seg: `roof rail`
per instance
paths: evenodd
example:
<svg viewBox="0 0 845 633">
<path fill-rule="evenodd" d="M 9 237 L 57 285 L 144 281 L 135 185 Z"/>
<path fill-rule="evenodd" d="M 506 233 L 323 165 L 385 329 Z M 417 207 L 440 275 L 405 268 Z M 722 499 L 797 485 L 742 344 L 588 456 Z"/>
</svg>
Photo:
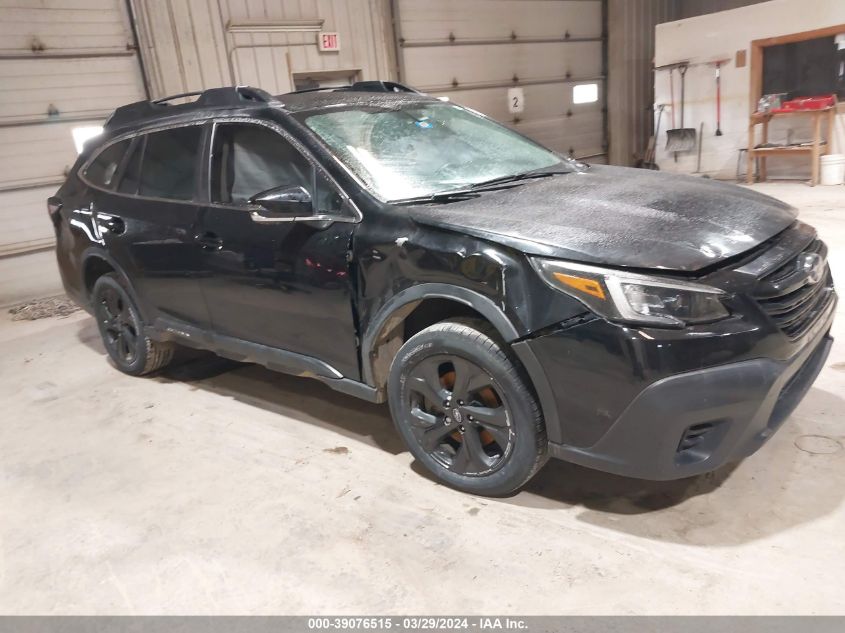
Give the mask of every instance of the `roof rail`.
<svg viewBox="0 0 845 633">
<path fill-rule="evenodd" d="M 402 93 L 402 92 L 418 94 L 423 94 L 422 92 L 414 88 L 401 83 L 389 81 L 360 81 L 354 83 L 351 87 L 352 91 L 373 92 L 383 92 Z"/>
<path fill-rule="evenodd" d="M 304 89 L 295 91 L 285 94 L 299 94 L 324 91 L 334 91 L 375 92 L 423 94 L 421 91 L 406 85 L 397 82 L 387 81 L 360 81 L 348 86 L 323 87 Z"/>
<path fill-rule="evenodd" d="M 204 91 L 197 91 L 193 92 L 189 92 L 172 95 L 154 100 L 151 101 L 151 103 L 156 104 L 165 104 L 170 101 L 180 98 L 202 95 Z"/>
<path fill-rule="evenodd" d="M 147 119 L 187 113 L 193 110 L 208 108 L 222 108 L 242 106 L 252 103 L 262 103 L 273 104 L 278 102 L 273 96 L 261 89 L 247 86 L 238 86 L 207 89 L 203 91 L 182 93 L 165 97 L 151 101 L 140 101 L 117 108 L 106 122 L 104 127 L 108 129 L 118 128 Z M 180 104 L 170 104 L 169 102 L 180 98 L 195 96 L 199 97 L 192 102 Z"/>
</svg>

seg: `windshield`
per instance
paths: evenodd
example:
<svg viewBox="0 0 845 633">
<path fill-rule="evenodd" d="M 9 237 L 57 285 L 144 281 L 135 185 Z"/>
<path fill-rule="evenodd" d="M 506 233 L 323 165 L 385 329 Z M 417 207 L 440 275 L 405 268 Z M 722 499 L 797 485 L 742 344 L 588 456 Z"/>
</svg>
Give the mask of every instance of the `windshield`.
<svg viewBox="0 0 845 633">
<path fill-rule="evenodd" d="M 339 158 L 382 200 L 396 200 L 456 190 L 490 180 L 555 166 L 571 169 L 569 162 L 520 135 L 478 114 L 455 105 L 443 103 L 411 104 L 400 109 L 387 110 L 370 107 L 352 107 L 303 116 L 305 124 L 325 141 Z"/>
</svg>

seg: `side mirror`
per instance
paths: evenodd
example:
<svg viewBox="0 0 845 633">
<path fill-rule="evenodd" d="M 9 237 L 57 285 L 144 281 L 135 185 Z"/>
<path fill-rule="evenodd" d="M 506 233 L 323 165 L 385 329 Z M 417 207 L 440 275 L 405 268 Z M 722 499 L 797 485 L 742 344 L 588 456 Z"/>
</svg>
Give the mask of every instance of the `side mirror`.
<svg viewBox="0 0 845 633">
<path fill-rule="evenodd" d="M 274 214 L 290 217 L 310 216 L 313 212 L 312 198 L 308 191 L 301 186 L 282 186 L 263 191 L 251 197 L 248 201 L 251 204 L 257 205 Z"/>
</svg>

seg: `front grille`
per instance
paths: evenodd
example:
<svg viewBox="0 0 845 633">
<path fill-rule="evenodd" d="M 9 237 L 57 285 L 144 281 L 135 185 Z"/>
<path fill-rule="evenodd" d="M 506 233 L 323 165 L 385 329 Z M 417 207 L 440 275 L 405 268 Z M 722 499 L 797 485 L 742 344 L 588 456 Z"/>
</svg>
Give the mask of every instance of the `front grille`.
<svg viewBox="0 0 845 633">
<path fill-rule="evenodd" d="M 817 283 L 811 283 L 806 272 L 801 268 L 800 263 L 805 255 L 813 253 L 826 260 L 827 248 L 821 240 L 816 240 L 800 254 L 759 281 L 756 298 L 763 309 L 791 341 L 804 335 L 824 312 L 833 299 L 832 279 L 829 267 L 825 260 L 823 277 Z"/>
</svg>

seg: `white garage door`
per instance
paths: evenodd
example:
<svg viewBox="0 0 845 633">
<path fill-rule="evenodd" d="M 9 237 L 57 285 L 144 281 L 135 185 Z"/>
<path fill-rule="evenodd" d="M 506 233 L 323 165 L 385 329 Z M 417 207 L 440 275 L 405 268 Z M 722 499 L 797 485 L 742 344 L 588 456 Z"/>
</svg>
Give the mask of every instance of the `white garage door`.
<svg viewBox="0 0 845 633">
<path fill-rule="evenodd" d="M 602 13 L 600 0 L 397 0 L 394 5 L 402 81 L 423 91 L 444 96 L 484 113 L 561 152 L 602 160 L 604 149 L 602 54 Z M 511 87 L 520 89 L 509 94 Z"/>
<path fill-rule="evenodd" d="M 77 155 L 72 135 L 74 128 L 101 125 L 107 115 L 117 106 L 146 97 L 124 0 L 0 0 L 0 305 L 59 290 L 57 270 L 49 249 L 53 242 L 52 228 L 47 218 L 45 200 L 54 193 Z"/>
</svg>

